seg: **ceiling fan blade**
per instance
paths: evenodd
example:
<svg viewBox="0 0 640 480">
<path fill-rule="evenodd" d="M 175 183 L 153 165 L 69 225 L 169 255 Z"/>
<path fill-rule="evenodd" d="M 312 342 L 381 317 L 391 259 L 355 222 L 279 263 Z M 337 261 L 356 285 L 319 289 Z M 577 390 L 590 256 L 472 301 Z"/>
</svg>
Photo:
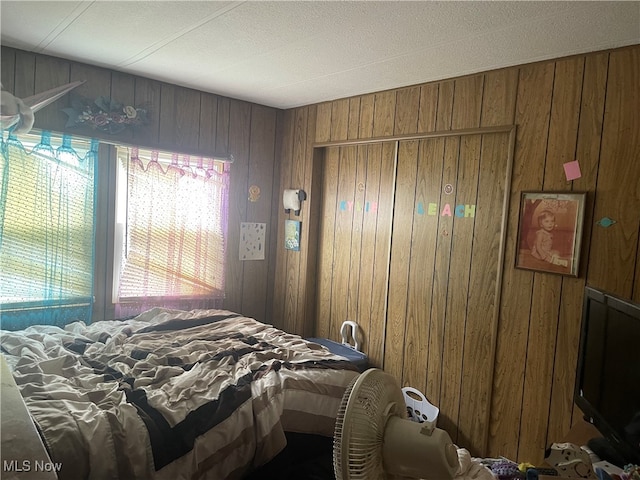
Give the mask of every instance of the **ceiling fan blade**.
<svg viewBox="0 0 640 480">
<path fill-rule="evenodd" d="M 45 91 L 22 99 L 25 104 L 30 107 L 34 113 L 46 106 L 52 103 L 73 89 L 86 82 L 83 80 L 79 81 L 76 81 L 57 87 Z M 9 129 L 20 121 L 20 114 L 16 114 L 10 115 L 0 114 L 0 127 L 3 129 Z"/>
<path fill-rule="evenodd" d="M 85 80 L 73 82 L 54 88 L 45 91 L 22 99 L 24 103 L 30 107 L 35 112 L 50 104 L 81 84 L 85 83 Z"/>
</svg>

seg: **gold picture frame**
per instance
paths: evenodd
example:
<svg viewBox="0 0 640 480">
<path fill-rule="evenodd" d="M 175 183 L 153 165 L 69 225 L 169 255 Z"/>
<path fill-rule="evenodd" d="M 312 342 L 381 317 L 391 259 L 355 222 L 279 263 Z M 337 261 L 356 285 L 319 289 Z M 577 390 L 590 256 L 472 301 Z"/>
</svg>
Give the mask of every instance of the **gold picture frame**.
<svg viewBox="0 0 640 480">
<path fill-rule="evenodd" d="M 521 196 L 515 264 L 516 268 L 578 277 L 586 197 L 586 192 L 522 192 Z"/>
</svg>

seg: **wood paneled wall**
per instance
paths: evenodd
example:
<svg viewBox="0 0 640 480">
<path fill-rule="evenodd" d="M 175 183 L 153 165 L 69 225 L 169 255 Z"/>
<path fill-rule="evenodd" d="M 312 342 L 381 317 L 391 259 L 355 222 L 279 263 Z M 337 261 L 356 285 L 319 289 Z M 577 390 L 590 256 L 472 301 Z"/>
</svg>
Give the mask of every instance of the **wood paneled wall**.
<svg viewBox="0 0 640 480">
<path fill-rule="evenodd" d="M 229 228 L 226 308 L 270 322 L 289 331 L 307 335 L 317 334 L 315 321 L 318 265 L 320 200 L 322 196 L 322 156 L 314 143 L 516 124 L 517 129 L 508 217 L 501 300 L 490 397 L 482 400 L 490 404 L 486 444 L 466 445 L 480 455 L 503 456 L 524 461 L 541 462 L 545 446 L 565 435 L 578 414 L 572 400 L 584 284 L 640 302 L 640 116 L 640 46 L 635 46 L 494 71 L 455 79 L 363 95 L 285 111 L 278 110 L 67 60 L 2 47 L 1 78 L 4 87 L 21 98 L 75 80 L 87 80 L 75 92 L 90 97 L 105 95 L 124 102 L 150 107 L 150 125 L 118 137 L 103 135 L 106 142 L 132 144 L 196 155 L 233 154 Z M 588 198 L 579 278 L 574 278 L 514 269 L 520 192 L 527 190 L 588 191 Z M 267 260 L 255 262 L 238 261 L 239 225 L 244 221 L 268 223 Z M 65 133 L 67 96 L 38 113 L 35 127 Z M 283 188 L 303 188 L 309 194 L 299 217 L 284 214 L 280 202 Z M 301 251 L 284 250 L 284 219 L 291 217 L 302 221 Z M 571 182 L 565 180 L 562 163 L 578 158 L 583 176 Z M 261 192 L 259 202 L 248 202 L 248 186 L 259 185 Z M 595 223 L 605 215 L 618 222 L 607 229 Z M 466 336 L 480 334 L 454 325 Z M 385 298 L 371 308 L 387 308 Z M 428 348 L 428 343 L 419 338 L 415 344 Z M 421 358 L 429 358 L 429 352 L 420 352 Z M 75 128 L 67 132 L 82 135 Z M 89 131 L 85 136 L 101 136 Z M 106 225 L 100 231 L 108 235 Z"/>
<path fill-rule="evenodd" d="M 67 115 L 60 110 L 69 106 L 70 95 L 66 95 L 37 113 L 34 128 L 100 139 L 109 144 L 124 144 L 206 157 L 233 154 L 234 160 L 231 170 L 227 248 L 226 297 L 223 307 L 269 322 L 272 309 L 272 283 L 275 267 L 275 231 L 273 227 L 277 217 L 275 196 L 279 193 L 279 171 L 275 155 L 277 140 L 282 122 L 282 112 L 275 109 L 63 59 L 2 47 L 1 79 L 4 88 L 19 97 L 26 97 L 77 80 L 86 81 L 72 92 L 93 99 L 102 96 L 110 97 L 117 102 L 147 107 L 149 114 L 149 124 L 114 135 L 83 128 L 66 128 Z M 109 205 L 98 205 L 101 220 L 97 228 L 97 254 L 109 258 L 113 235 L 112 219 L 115 159 L 100 159 L 99 180 L 99 194 Z M 267 223 L 266 260 L 240 262 L 238 247 L 241 221 Z M 105 306 L 105 315 L 109 316 L 110 269 L 108 260 L 98 272 L 104 279 L 96 288 L 102 295 Z M 248 201 L 248 187 L 256 184 L 260 189 L 260 196 L 257 202 Z"/>
<path fill-rule="evenodd" d="M 579 414 L 572 401 L 584 286 L 589 285 L 640 303 L 640 165 L 640 45 L 482 73 L 465 77 L 369 94 L 293 109 L 285 112 L 281 149 L 281 188 L 305 188 L 309 197 L 298 218 L 280 211 L 273 308 L 275 325 L 303 335 L 317 334 L 315 315 L 319 209 L 322 193 L 321 164 L 323 157 L 313 145 L 325 142 L 514 124 L 517 129 L 507 223 L 507 234 L 494 359 L 488 359 L 493 369 L 490 397 L 482 400 L 491 407 L 485 442 L 465 446 L 478 455 L 503 456 L 521 461 L 542 462 L 545 447 L 565 435 Z M 521 191 L 588 191 L 580 269 L 578 278 L 514 269 L 519 204 Z M 289 217 L 302 220 L 301 251 L 284 250 L 283 223 Z M 578 159 L 583 177 L 567 182 L 562 163 Z M 618 222 L 610 228 L 600 227 L 596 222 L 605 215 Z M 482 334 L 456 325 L 465 337 Z M 428 349 L 427 340 L 418 339 L 416 344 Z M 404 338 L 404 333 L 393 332 L 395 337 Z M 378 299 L 384 309 L 386 298 Z M 329 332 L 335 340 L 338 332 Z"/>
</svg>

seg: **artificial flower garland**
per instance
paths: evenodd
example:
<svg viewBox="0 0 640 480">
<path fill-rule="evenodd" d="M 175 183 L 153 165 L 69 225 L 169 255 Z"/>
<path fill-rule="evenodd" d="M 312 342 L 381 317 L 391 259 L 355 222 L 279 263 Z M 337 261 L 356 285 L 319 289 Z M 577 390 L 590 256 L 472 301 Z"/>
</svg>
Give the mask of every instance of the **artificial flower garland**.
<svg viewBox="0 0 640 480">
<path fill-rule="evenodd" d="M 146 108 L 123 104 L 103 96 L 99 96 L 93 101 L 84 97 L 76 97 L 71 98 L 71 108 L 66 108 L 61 110 L 69 116 L 66 127 L 89 126 L 94 129 L 111 134 L 118 134 L 131 127 L 146 125 L 148 122 Z"/>
</svg>

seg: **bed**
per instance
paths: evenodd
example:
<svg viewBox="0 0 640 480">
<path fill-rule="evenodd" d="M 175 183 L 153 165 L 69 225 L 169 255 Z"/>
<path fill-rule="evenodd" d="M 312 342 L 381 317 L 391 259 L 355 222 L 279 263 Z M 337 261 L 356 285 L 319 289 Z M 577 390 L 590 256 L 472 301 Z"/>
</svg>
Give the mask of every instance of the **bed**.
<svg viewBox="0 0 640 480">
<path fill-rule="evenodd" d="M 129 320 L 96 322 L 89 325 L 77 321 L 64 327 L 36 326 L 17 332 L 2 331 L 0 339 L 3 354 L 53 463 L 61 466 L 59 478 L 184 479 L 209 478 L 218 480 L 241 478 L 277 455 L 286 445 L 285 432 L 332 436 L 337 412 L 343 392 L 358 372 L 352 364 L 321 346 L 239 314 L 223 310 L 196 310 L 188 312 L 156 308 Z"/>
</svg>

